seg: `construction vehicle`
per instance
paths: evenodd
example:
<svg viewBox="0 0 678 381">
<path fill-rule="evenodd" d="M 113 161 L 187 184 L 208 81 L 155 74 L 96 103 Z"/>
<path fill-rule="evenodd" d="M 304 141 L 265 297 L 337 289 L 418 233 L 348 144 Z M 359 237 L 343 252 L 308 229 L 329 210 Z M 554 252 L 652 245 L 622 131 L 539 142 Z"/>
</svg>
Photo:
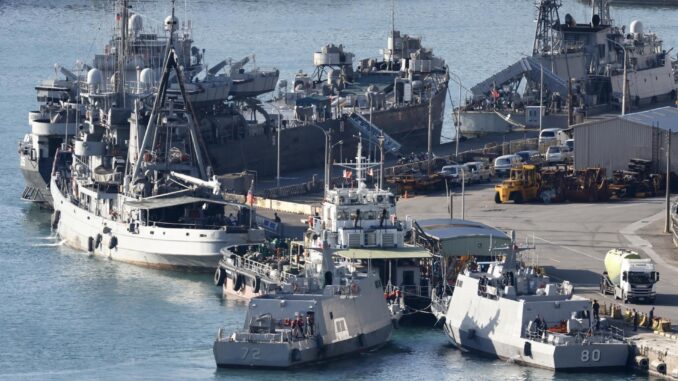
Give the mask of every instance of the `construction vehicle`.
<svg viewBox="0 0 678 381">
<path fill-rule="evenodd" d="M 625 303 L 632 301 L 641 301 L 650 303 L 654 303 L 656 295 L 656 284 L 659 280 L 659 273 L 650 259 L 642 259 L 638 252 L 625 249 L 611 249 L 606 255 L 604 260 L 605 270 L 601 278 L 600 287 L 601 294 L 610 294 L 614 295 L 615 299 L 620 299 Z"/>
<path fill-rule="evenodd" d="M 540 187 L 541 183 L 536 166 L 530 164 L 526 164 L 516 168 L 512 168 L 508 179 L 503 181 L 500 185 L 495 185 L 495 203 L 505 203 L 511 201 L 518 203 L 533 201 L 538 199 L 540 192 Z"/>
</svg>

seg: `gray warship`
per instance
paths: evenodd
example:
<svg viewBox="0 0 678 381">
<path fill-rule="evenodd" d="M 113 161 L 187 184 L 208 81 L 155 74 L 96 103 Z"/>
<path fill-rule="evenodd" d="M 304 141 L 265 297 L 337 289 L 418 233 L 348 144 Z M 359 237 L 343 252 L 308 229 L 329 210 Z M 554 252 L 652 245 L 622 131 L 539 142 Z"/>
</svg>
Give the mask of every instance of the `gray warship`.
<svg viewBox="0 0 678 381">
<path fill-rule="evenodd" d="M 432 126 L 432 144 L 439 144 L 448 82 L 447 65 L 430 50 L 421 45 L 421 39 L 391 31 L 381 59 L 362 59 L 357 69 L 353 68 L 352 54 L 343 51 L 343 47 L 331 45 L 314 54 L 314 75 L 298 74 L 291 90 L 287 91 L 287 81 L 278 81 L 279 71 L 247 67 L 248 62 L 254 64 L 254 56 L 239 60 L 226 59 L 209 68 L 204 64 L 203 51 L 194 46 L 191 34 L 193 25 L 182 22 L 176 37 L 177 55 L 183 69 L 187 89 L 214 173 L 220 175 L 252 170 L 263 176 L 275 175 L 279 144 L 281 171 L 286 172 L 321 166 L 326 133 L 331 131 L 334 141 L 344 140 L 348 144 L 334 149 L 354 150 L 352 135 L 360 132 L 375 139 L 382 133 L 404 141 L 406 149 L 419 149 L 427 144 L 429 122 Z M 56 149 L 63 142 L 69 143 L 84 115 L 79 89 L 86 80 L 86 74 L 91 68 L 99 69 L 104 81 L 116 81 L 116 75 L 124 80 L 123 90 L 131 94 L 141 87 L 156 88 L 167 36 L 145 32 L 142 15 L 133 13 L 124 28 L 127 35 L 124 68 L 119 76 L 115 65 L 120 57 L 120 37 L 114 36 L 101 54 L 96 55 L 91 65 L 79 63 L 73 71 L 58 69 L 56 75 L 66 77 L 46 81 L 36 88 L 40 109 L 29 113 L 30 132 L 19 143 L 20 166 L 26 183 L 22 198 L 49 207 L 53 204 L 49 192 L 49 176 Z M 263 102 L 257 97 L 274 92 L 277 82 L 279 91 L 274 102 Z M 167 94 L 178 96 L 177 81 L 173 78 Z M 120 20 L 116 18 L 116 30 L 122 30 Z"/>
<path fill-rule="evenodd" d="M 538 15 L 532 54 L 477 84 L 471 89 L 472 97 L 461 110 L 461 135 L 476 136 L 489 133 L 505 133 L 513 129 L 547 127 L 566 128 L 572 124 L 581 122 L 586 116 L 622 109 L 637 109 L 675 100 L 678 87 L 677 62 L 663 46 L 661 38 L 653 33 L 645 31 L 643 24 L 635 19 L 628 27 L 615 25 L 610 13 L 608 0 L 592 0 L 591 18 L 590 22 L 578 23 L 571 14 L 566 14 L 563 22 L 559 15 L 561 0 L 539 0 L 536 6 Z"/>
<path fill-rule="evenodd" d="M 141 80 L 136 92 L 125 92 L 122 77 L 110 84 L 104 81 L 100 69 L 90 68 L 87 74 L 87 81 L 79 90 L 85 117 L 70 145 L 64 143 L 57 149 L 49 188 L 54 204 L 52 226 L 65 245 L 97 257 L 155 268 L 194 271 L 211 271 L 219 260 L 221 247 L 237 244 L 262 242 L 264 238 L 263 230 L 252 225 L 253 213 L 247 206 L 224 201 L 220 194 L 222 185 L 212 174 L 191 101 L 203 102 L 205 93 L 190 93 L 195 87 L 185 85 L 180 67 L 181 61 L 174 39 L 179 33 L 178 22 L 173 12 L 164 20 L 168 33 L 160 78 L 155 90 L 147 81 L 148 68 L 140 71 Z M 121 17 L 121 44 L 124 48 L 128 15 L 127 0 L 118 3 Z M 126 62 L 123 51 L 118 60 L 119 69 Z M 226 215 L 231 212 L 238 219 L 228 221 Z M 173 96 L 174 83 L 179 94 Z"/>
<path fill-rule="evenodd" d="M 608 368 L 622 368 L 626 366 L 630 347 L 623 337 L 623 330 L 612 327 L 602 318 L 597 328 L 593 318 L 591 301 L 573 294 L 573 286 L 568 282 L 554 283 L 546 276 L 538 274 L 535 268 L 520 265 L 516 260 L 517 251 L 512 247 L 501 250 L 497 255 L 503 255 L 504 260 L 486 263 L 472 263 L 458 276 L 445 317 L 444 331 L 452 343 L 459 348 L 478 352 L 525 365 L 555 370 L 574 370 Z M 480 266 L 488 267 L 486 271 L 480 271 Z"/>
<path fill-rule="evenodd" d="M 243 328 L 227 335 L 223 328 L 219 329 L 213 348 L 216 365 L 222 367 L 290 368 L 375 349 L 387 343 L 390 338 L 394 325 L 383 295 L 383 288 L 378 275 L 352 272 L 349 267 L 334 264 L 331 251 L 327 250 L 312 250 L 306 268 L 309 288 L 301 292 L 281 292 L 254 297 L 250 300 Z"/>
<path fill-rule="evenodd" d="M 82 92 L 89 82 L 95 80 L 106 86 L 120 82 L 119 92 L 124 93 L 126 98 L 134 99 L 138 93 L 157 90 L 168 38 L 167 30 L 164 34 L 147 32 L 142 14 L 131 11 L 124 26 L 118 5 L 115 14 L 115 33 L 104 47 L 103 51 L 95 55 L 90 64 L 78 61 L 74 69 L 70 70 L 62 66 L 55 66 L 54 78 L 42 81 L 35 88 L 39 109 L 29 112 L 28 120 L 31 130 L 18 144 L 20 166 L 26 185 L 21 198 L 52 208 L 52 199 L 49 189 L 50 174 L 56 150 L 64 143 L 70 145 L 86 117 L 85 100 Z M 226 59 L 208 68 L 203 59 L 204 51 L 192 44 L 192 23 L 188 21 L 177 26 L 173 41 L 177 57 L 185 79 L 186 95 L 191 102 L 201 130 L 206 139 L 206 148 L 215 145 L 219 146 L 227 135 L 226 130 L 232 131 L 237 126 L 248 126 L 242 111 L 258 96 L 273 91 L 280 75 L 277 69 L 265 70 L 254 65 L 250 69 L 247 63 L 254 63 L 254 55 L 238 60 Z M 118 123 L 125 124 L 133 109 L 120 107 L 114 116 Z M 176 99 L 180 94 L 176 78 L 172 77 L 166 93 Z M 90 78 L 89 73 L 95 73 L 96 78 Z M 100 112 L 107 112 L 104 106 Z"/>
</svg>

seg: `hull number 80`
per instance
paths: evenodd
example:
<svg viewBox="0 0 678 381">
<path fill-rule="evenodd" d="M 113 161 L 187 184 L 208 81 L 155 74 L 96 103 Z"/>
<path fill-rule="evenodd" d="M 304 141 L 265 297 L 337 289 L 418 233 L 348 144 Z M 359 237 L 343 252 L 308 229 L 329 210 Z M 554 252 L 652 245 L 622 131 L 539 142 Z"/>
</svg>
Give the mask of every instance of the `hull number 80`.
<svg viewBox="0 0 678 381">
<path fill-rule="evenodd" d="M 600 361 L 600 351 L 599 349 L 595 349 L 590 351 L 588 350 L 584 350 L 581 352 L 581 356 L 580 358 L 582 362 L 587 362 L 591 361 L 596 362 Z"/>
</svg>

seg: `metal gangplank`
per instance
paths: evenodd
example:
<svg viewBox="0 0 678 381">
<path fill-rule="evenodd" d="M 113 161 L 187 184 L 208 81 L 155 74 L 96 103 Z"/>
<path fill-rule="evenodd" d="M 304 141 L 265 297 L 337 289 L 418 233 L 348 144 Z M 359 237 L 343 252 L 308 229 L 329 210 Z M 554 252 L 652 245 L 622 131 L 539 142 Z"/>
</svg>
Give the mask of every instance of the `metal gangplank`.
<svg viewBox="0 0 678 381">
<path fill-rule="evenodd" d="M 382 130 L 375 125 L 369 122 L 366 118 L 359 114 L 355 113 L 352 113 L 346 117 L 348 121 L 366 137 L 376 143 L 381 135 L 384 137 L 384 153 L 396 153 L 401 149 L 402 145 L 394 139 L 389 136 Z"/>
<path fill-rule="evenodd" d="M 541 80 L 541 64 L 535 57 L 524 57 L 512 65 L 497 73 L 471 88 L 474 98 L 485 98 L 493 89 L 497 89 L 505 85 L 513 82 L 520 81 L 524 76 L 534 83 L 539 83 Z M 552 92 L 558 92 L 562 95 L 566 95 L 568 91 L 567 82 L 553 72 L 548 67 L 543 66 L 543 83 L 545 88 Z"/>
</svg>

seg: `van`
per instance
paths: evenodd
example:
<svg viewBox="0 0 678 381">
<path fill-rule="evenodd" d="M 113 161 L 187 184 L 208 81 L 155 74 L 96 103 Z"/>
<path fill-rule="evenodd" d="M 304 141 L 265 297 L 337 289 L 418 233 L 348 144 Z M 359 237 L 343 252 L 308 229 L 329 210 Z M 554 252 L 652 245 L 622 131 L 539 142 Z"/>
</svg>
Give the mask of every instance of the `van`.
<svg viewBox="0 0 678 381">
<path fill-rule="evenodd" d="M 505 155 L 497 157 L 494 162 L 494 171 L 497 176 L 508 176 L 511 169 L 518 166 L 522 164 L 522 160 L 520 156 L 513 154 L 509 155 Z"/>
<path fill-rule="evenodd" d="M 489 181 L 491 177 L 491 169 L 489 164 L 485 162 L 477 161 L 479 162 L 468 162 L 464 165 L 469 169 L 471 182 L 476 182 Z"/>
<path fill-rule="evenodd" d="M 558 140 L 559 133 L 562 133 L 562 129 L 556 128 L 547 128 L 549 129 L 544 129 L 540 131 L 539 138 L 539 144 L 549 144 L 554 143 Z"/>
</svg>

